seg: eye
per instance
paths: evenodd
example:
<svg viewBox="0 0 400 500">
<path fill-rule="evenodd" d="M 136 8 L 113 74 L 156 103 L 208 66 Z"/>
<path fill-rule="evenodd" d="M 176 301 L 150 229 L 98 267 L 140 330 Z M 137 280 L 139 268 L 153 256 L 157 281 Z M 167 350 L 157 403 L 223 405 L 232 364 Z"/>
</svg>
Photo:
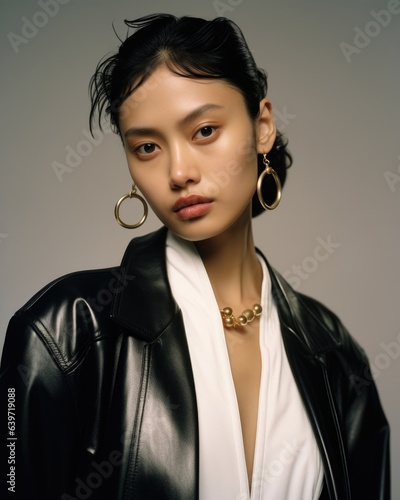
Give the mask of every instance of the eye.
<svg viewBox="0 0 400 500">
<path fill-rule="evenodd" d="M 203 127 L 197 131 L 194 137 L 197 139 L 206 139 L 210 137 L 215 134 L 216 130 L 216 127 L 212 126 L 205 126 Z"/>
<path fill-rule="evenodd" d="M 156 145 L 152 143 L 146 143 L 134 148 L 134 152 L 143 155 L 148 155 L 155 152 L 156 150 Z"/>
</svg>

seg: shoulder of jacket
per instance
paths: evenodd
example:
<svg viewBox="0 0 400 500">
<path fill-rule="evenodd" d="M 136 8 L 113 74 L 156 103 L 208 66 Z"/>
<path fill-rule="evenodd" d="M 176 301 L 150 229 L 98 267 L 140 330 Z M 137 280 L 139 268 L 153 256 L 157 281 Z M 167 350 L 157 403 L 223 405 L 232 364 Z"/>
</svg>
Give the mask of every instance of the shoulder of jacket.
<svg viewBox="0 0 400 500">
<path fill-rule="evenodd" d="M 22 307 L 15 314 L 11 322 L 7 335 L 35 335 L 39 337 L 59 363 L 65 367 L 70 365 L 86 351 L 96 338 L 113 333 L 116 328 L 110 316 L 110 309 L 113 297 L 123 285 L 121 267 L 87 270 L 67 274 L 54 280 L 40 290 Z"/>
<path fill-rule="evenodd" d="M 114 274 L 118 272 L 119 266 L 108 268 L 76 271 L 61 276 L 53 280 L 44 286 L 25 303 L 15 314 L 19 315 L 27 313 L 40 316 L 51 307 L 55 308 L 61 304 L 81 298 L 96 295 L 101 290 L 106 289 Z"/>
</svg>

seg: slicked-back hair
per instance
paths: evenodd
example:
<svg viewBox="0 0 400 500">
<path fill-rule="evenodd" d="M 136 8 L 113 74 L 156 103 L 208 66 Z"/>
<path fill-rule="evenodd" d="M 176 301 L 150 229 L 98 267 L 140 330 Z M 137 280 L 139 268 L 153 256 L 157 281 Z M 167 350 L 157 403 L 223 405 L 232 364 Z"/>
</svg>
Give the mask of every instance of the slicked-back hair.
<svg viewBox="0 0 400 500">
<path fill-rule="evenodd" d="M 120 44 L 118 52 L 100 61 L 90 82 L 89 89 L 91 99 L 90 126 L 92 131 L 96 115 L 100 129 L 103 115 L 107 115 L 115 132 L 120 134 L 119 121 L 122 104 L 134 91 L 140 87 L 159 66 L 166 65 L 170 71 L 184 77 L 200 79 L 220 79 L 239 90 L 243 97 L 250 117 L 254 120 L 259 114 L 259 103 L 267 94 L 268 85 L 265 71 L 258 68 L 240 29 L 233 21 L 223 17 L 219 17 L 209 21 L 204 19 L 186 16 L 181 18 L 168 14 L 154 14 L 131 21 L 125 20 L 127 27 L 135 31 Z M 292 158 L 287 149 L 287 141 L 278 130 L 275 142 L 268 156 L 271 165 L 277 173 L 283 186 L 286 179 L 286 171 L 292 163 Z M 266 175 L 263 184 L 263 196 L 267 204 L 272 204 L 276 195 L 276 187 L 271 175 Z M 253 197 L 252 212 L 253 217 L 264 211 L 255 193 Z M 264 169 L 262 155 L 258 155 L 258 167 L 259 175 Z"/>
</svg>

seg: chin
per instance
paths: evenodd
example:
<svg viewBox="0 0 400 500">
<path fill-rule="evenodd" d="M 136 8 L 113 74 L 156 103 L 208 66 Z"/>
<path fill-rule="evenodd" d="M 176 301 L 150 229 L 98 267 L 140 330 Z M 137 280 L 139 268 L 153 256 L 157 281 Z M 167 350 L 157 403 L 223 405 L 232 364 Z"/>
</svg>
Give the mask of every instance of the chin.
<svg viewBox="0 0 400 500">
<path fill-rule="evenodd" d="M 168 229 L 169 229 L 182 239 L 193 242 L 198 242 L 212 239 L 221 236 L 228 231 L 233 225 L 233 223 L 229 223 L 225 225 L 219 224 L 212 224 L 204 218 L 195 218 L 197 219 L 192 219 L 185 222 L 182 221 L 179 225 L 167 225 Z"/>
<path fill-rule="evenodd" d="M 208 240 L 213 238 L 219 235 L 221 233 L 207 232 L 200 232 L 178 231 L 171 228 L 171 231 L 181 238 L 187 241 L 194 242 L 192 243 Z"/>
</svg>

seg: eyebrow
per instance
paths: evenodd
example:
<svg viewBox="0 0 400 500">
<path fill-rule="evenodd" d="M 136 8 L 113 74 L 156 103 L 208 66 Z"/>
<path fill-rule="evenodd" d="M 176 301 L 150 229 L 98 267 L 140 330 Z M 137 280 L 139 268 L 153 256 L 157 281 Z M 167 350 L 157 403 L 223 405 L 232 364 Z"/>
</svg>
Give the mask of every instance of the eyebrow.
<svg viewBox="0 0 400 500">
<path fill-rule="evenodd" d="M 193 110 L 178 122 L 178 126 L 183 126 L 194 120 L 203 114 L 209 111 L 219 110 L 224 108 L 224 106 L 211 103 L 206 103 Z M 152 135 L 159 135 L 159 133 L 156 129 L 149 127 L 131 127 L 125 132 L 124 136 L 125 138 L 133 136 Z"/>
</svg>

